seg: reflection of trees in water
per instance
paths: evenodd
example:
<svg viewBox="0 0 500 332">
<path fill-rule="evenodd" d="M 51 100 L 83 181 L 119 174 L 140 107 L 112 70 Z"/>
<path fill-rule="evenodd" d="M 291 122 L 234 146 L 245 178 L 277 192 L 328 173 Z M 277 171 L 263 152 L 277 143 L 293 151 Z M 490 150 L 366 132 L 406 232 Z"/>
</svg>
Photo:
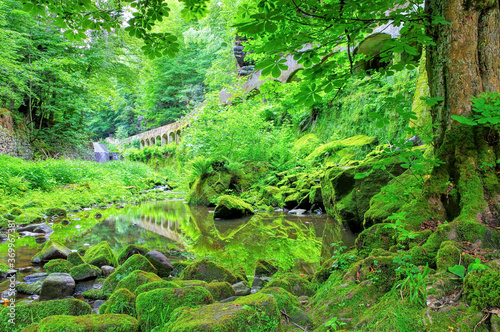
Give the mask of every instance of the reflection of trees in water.
<svg viewBox="0 0 500 332">
<path fill-rule="evenodd" d="M 332 244 L 342 241 L 341 226 L 339 222 L 333 218 L 328 217 L 324 228 L 322 237 L 321 258 L 322 262 L 332 257 L 335 249 Z"/>
</svg>

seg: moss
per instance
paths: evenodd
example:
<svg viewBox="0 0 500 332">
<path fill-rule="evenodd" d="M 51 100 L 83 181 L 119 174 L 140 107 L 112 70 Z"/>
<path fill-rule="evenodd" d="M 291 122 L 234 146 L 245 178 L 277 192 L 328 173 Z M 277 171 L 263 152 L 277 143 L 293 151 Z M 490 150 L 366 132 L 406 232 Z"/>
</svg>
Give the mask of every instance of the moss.
<svg viewBox="0 0 500 332">
<path fill-rule="evenodd" d="M 234 175 L 224 172 L 220 172 L 204 178 L 197 179 L 191 186 L 186 199 L 190 204 L 194 204 L 210 206 L 215 206 L 217 199 L 220 195 L 224 194 L 226 190 L 231 189 L 238 180 Z"/>
<path fill-rule="evenodd" d="M 168 321 L 173 310 L 179 307 L 196 307 L 200 305 L 209 304 L 214 302 L 213 298 L 209 291 L 202 287 L 195 286 L 180 288 L 166 288 L 158 289 L 143 293 L 138 295 L 136 299 L 136 312 L 141 325 L 146 331 L 150 331 L 155 327 L 165 325 Z"/>
<path fill-rule="evenodd" d="M 456 245 L 453 241 L 443 241 L 441 245 L 436 257 L 436 265 L 438 271 L 448 271 L 448 267 L 451 267 L 455 265 L 459 264 L 460 260 L 461 251 Z"/>
<path fill-rule="evenodd" d="M 312 283 L 304 277 L 295 275 L 287 275 L 286 276 L 282 276 L 278 279 L 275 279 L 266 284 L 265 289 L 267 288 L 280 287 L 287 291 L 296 296 L 310 296 L 314 294 L 314 287 Z"/>
<path fill-rule="evenodd" d="M 479 310 L 494 307 L 500 307 L 500 270 L 496 269 L 489 269 L 484 271 L 468 273 L 464 283 L 464 294 L 467 301 L 470 305 Z"/>
<path fill-rule="evenodd" d="M 0 331 L 7 331 L 14 332 L 19 331 L 31 324 L 36 323 L 47 317 L 61 314 L 75 316 L 90 314 L 92 310 L 89 304 L 77 299 L 62 299 L 60 300 L 53 300 L 40 302 L 20 303 L 16 303 L 16 309 L 15 326 L 8 322 L 10 318 L 7 314 L 10 310 L 10 308 L 5 308 L 0 311 Z"/>
<path fill-rule="evenodd" d="M 74 266 L 81 265 L 79 264 L 84 264 L 85 262 L 79 253 L 75 252 L 72 252 L 68 254 L 67 261 L 73 265 Z"/>
<path fill-rule="evenodd" d="M 370 137 L 362 135 L 358 135 L 346 139 L 338 140 L 327 143 L 319 146 L 310 154 L 306 158 L 306 160 L 323 162 L 322 158 L 328 157 L 337 154 L 341 150 L 343 155 L 348 154 L 351 156 L 351 159 L 355 159 L 356 156 L 364 156 L 370 150 L 369 146 L 375 144 L 377 140 L 376 137 Z M 333 162 L 340 162 L 343 156 L 340 156 L 335 159 L 330 160 Z M 368 148 L 363 148 L 364 146 L 368 146 Z"/>
<path fill-rule="evenodd" d="M 108 293 L 105 294 L 102 289 L 89 289 L 91 290 L 84 291 L 82 294 L 82 295 L 85 299 L 94 300 L 104 300 L 108 298 L 110 294 Z"/>
<path fill-rule="evenodd" d="M 85 263 L 79 265 L 74 267 L 70 269 L 70 274 L 76 282 L 77 281 L 81 281 L 90 279 L 94 279 L 100 276 L 102 273 L 101 269 L 95 266 Z"/>
<path fill-rule="evenodd" d="M 232 219 L 241 217 L 246 215 L 250 215 L 255 214 L 250 204 L 246 203 L 241 199 L 237 197 L 228 195 L 223 196 L 219 197 L 214 213 L 214 218 L 227 219 Z"/>
<path fill-rule="evenodd" d="M 16 207 L 12 208 L 9 212 L 11 215 L 18 216 L 22 214 L 23 214 L 23 212 L 20 208 Z"/>
<path fill-rule="evenodd" d="M 66 273 L 70 274 L 70 270 L 73 266 L 71 263 L 64 259 L 53 259 L 48 262 L 43 266 L 48 274 L 56 272 Z"/>
<path fill-rule="evenodd" d="M 28 212 L 20 215 L 19 215 L 15 218 L 15 222 L 19 225 L 28 224 L 32 224 L 42 222 L 43 218 L 40 215 Z"/>
<path fill-rule="evenodd" d="M 40 207 L 42 206 L 40 202 L 36 200 L 32 200 L 34 201 L 31 201 L 22 206 L 22 208 L 26 209 L 27 208 Z"/>
<path fill-rule="evenodd" d="M 254 268 L 254 275 L 257 276 L 267 276 L 269 277 L 276 273 L 279 270 L 273 265 L 267 261 L 262 259 L 258 259 L 255 263 Z"/>
<path fill-rule="evenodd" d="M 224 282 L 211 282 L 213 283 L 208 283 L 205 287 L 212 295 L 215 301 L 219 301 L 230 297 L 235 295 L 235 292 L 233 288 L 230 283 Z"/>
<path fill-rule="evenodd" d="M 385 227 L 386 224 L 376 224 L 360 233 L 356 241 L 356 246 L 359 256 L 366 257 L 374 249 L 381 248 L 379 249 L 389 250 L 390 247 L 396 243 L 394 239 L 396 232 L 394 229 Z"/>
<path fill-rule="evenodd" d="M 131 292 L 135 292 L 138 287 L 152 282 L 162 282 L 163 280 L 158 276 L 154 273 L 145 272 L 140 270 L 135 270 L 129 274 L 124 278 L 117 283 L 116 289 L 125 288 Z"/>
<path fill-rule="evenodd" d="M 122 250 L 118 256 L 118 262 L 119 264 L 123 264 L 128 258 L 135 254 L 145 255 L 149 250 L 149 249 L 145 247 L 132 244 L 129 244 Z"/>
<path fill-rule="evenodd" d="M 21 332 L 37 332 L 38 328 L 38 324 L 32 324 L 22 330 Z"/>
<path fill-rule="evenodd" d="M 259 195 L 262 200 L 262 203 L 266 205 L 277 207 L 278 206 L 282 206 L 284 198 L 279 188 L 271 186 L 263 186 L 260 190 Z"/>
<path fill-rule="evenodd" d="M 262 293 L 272 295 L 276 301 L 279 310 L 282 311 L 284 310 L 289 316 L 291 321 L 307 329 L 312 329 L 312 322 L 309 318 L 307 313 L 303 308 L 297 297 L 290 293 L 284 289 L 279 287 L 266 287 L 261 291 Z"/>
<path fill-rule="evenodd" d="M 83 331 L 88 332 L 139 332 L 139 322 L 131 316 L 118 314 L 107 314 L 105 315 L 88 315 L 76 317 L 60 315 L 46 318 L 39 323 L 38 332 L 79 332 Z M 85 330 L 81 330 L 83 326 Z"/>
<path fill-rule="evenodd" d="M 10 269 L 8 265 L 6 263 L 2 262 L 0 262 L 0 274 L 4 274 Z"/>
<path fill-rule="evenodd" d="M 131 292 L 128 289 L 120 288 L 114 292 L 106 302 L 99 307 L 99 314 L 125 314 L 136 318 L 135 304 L 136 296 Z"/>
<path fill-rule="evenodd" d="M 48 240 L 45 244 L 41 251 L 36 254 L 36 255 L 32 257 L 31 262 L 37 264 L 47 261 L 59 258 L 66 259 L 68 254 L 71 252 L 68 248 L 61 244 L 52 240 Z"/>
<path fill-rule="evenodd" d="M 222 266 L 207 259 L 204 259 L 193 263 L 186 267 L 179 279 L 188 280 L 200 280 L 208 282 L 217 281 L 223 282 L 225 281 L 233 284 L 237 282 L 237 278 L 228 270 Z"/>
<path fill-rule="evenodd" d="M 187 261 L 174 261 L 176 262 L 172 262 L 173 270 L 171 273 L 171 275 L 176 276 L 176 277 L 181 275 L 183 271 L 190 263 Z"/>
<path fill-rule="evenodd" d="M 43 280 L 37 280 L 37 281 L 27 284 L 29 283 L 17 283 L 15 288 L 18 292 L 31 295 L 35 294 L 39 295 L 40 293 L 43 282 Z"/>
<path fill-rule="evenodd" d="M 246 275 L 246 272 L 244 268 L 241 264 L 240 264 L 235 267 L 232 272 L 236 277 L 238 281 L 248 281 L 248 279 Z"/>
<path fill-rule="evenodd" d="M 59 208 L 50 208 L 45 211 L 45 213 L 46 215 L 52 217 L 54 216 L 59 217 L 65 217 L 67 216 L 67 212 L 65 209 Z"/>
<path fill-rule="evenodd" d="M 105 295 L 110 295 L 113 291 L 118 283 L 123 279 L 133 272 L 137 270 L 148 272 L 156 273 L 156 269 L 151 264 L 145 257 L 141 255 L 135 254 L 128 259 L 125 263 L 117 268 L 111 275 L 107 277 L 103 285 L 102 290 Z"/>
<path fill-rule="evenodd" d="M 177 309 L 172 315 L 172 317 L 168 324 L 160 331 L 181 332 L 203 332 L 207 331 L 216 332 L 276 332 L 281 330 L 280 316 L 276 300 L 270 295 L 261 293 L 257 293 L 252 295 L 240 298 L 231 303 L 218 303 L 192 309 L 186 307 Z"/>
<path fill-rule="evenodd" d="M 293 143 L 292 152 L 294 152 L 299 155 L 299 156 L 304 157 L 312 153 L 315 149 L 321 142 L 319 138 L 314 134 L 310 133 L 303 136 L 297 140 Z"/>
<path fill-rule="evenodd" d="M 162 281 L 157 281 L 149 282 L 146 284 L 141 285 L 136 288 L 134 292 L 137 295 L 153 290 L 163 288 L 180 288 L 180 286 L 178 283 L 161 280 Z"/>
<path fill-rule="evenodd" d="M 94 265 L 100 267 L 107 265 L 115 267 L 117 266 L 117 260 L 114 253 L 109 245 L 106 241 L 103 241 L 98 244 L 94 246 L 87 250 L 85 254 L 84 259 L 88 264 Z"/>
<path fill-rule="evenodd" d="M 180 287 L 195 286 L 206 286 L 208 283 L 206 281 L 198 280 L 175 280 L 175 283 L 179 285 Z"/>
</svg>

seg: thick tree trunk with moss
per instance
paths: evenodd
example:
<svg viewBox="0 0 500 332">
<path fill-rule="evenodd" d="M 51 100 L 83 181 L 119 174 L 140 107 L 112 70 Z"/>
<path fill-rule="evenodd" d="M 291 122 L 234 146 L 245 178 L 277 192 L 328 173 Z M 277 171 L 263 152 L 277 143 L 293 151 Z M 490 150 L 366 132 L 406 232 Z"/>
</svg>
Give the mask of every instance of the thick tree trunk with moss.
<svg viewBox="0 0 500 332">
<path fill-rule="evenodd" d="M 498 0 L 426 0 L 426 10 L 430 17 L 441 16 L 451 24 L 430 25 L 427 29 L 428 35 L 432 37 L 436 45 L 427 47 L 427 67 L 431 97 L 442 97 L 443 101 L 432 107 L 432 118 L 436 136 L 434 141 L 436 157 L 446 163 L 435 168 L 424 188 L 425 193 L 414 212 L 419 214 L 422 221 L 431 218 L 450 221 L 455 220 L 466 221 L 475 220 L 491 225 L 498 226 L 500 207 L 500 187 L 497 174 L 496 160 L 500 158 L 499 133 L 489 128 L 461 125 L 452 120 L 451 115 L 469 116 L 473 111 L 470 99 L 486 91 L 500 91 L 500 5 Z M 422 204 L 428 204 L 425 210 Z"/>
</svg>

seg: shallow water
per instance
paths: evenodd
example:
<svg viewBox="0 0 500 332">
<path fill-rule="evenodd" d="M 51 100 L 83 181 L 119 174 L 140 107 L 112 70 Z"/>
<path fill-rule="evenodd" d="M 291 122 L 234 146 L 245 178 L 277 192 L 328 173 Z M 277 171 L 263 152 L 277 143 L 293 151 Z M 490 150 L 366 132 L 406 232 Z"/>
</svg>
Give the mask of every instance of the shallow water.
<svg viewBox="0 0 500 332">
<path fill-rule="evenodd" d="M 230 268 L 242 265 L 249 275 L 252 271 L 253 265 L 258 258 L 272 260 L 284 269 L 295 269 L 304 273 L 313 273 L 320 261 L 321 254 L 326 259 L 330 252 L 329 248 L 332 243 L 343 241 L 348 248 L 354 244 L 355 235 L 342 227 L 331 218 L 324 215 L 311 214 L 302 216 L 290 215 L 284 212 L 258 213 L 251 217 L 229 220 L 214 220 L 213 213 L 209 208 L 189 205 L 179 200 L 144 203 L 140 205 L 128 205 L 121 209 L 94 210 L 81 212 L 70 217 L 70 224 L 66 225 L 57 222 L 52 225 L 55 231 L 49 238 L 62 242 L 70 249 L 75 250 L 83 246 L 91 246 L 106 240 L 117 255 L 126 244 L 137 244 L 162 251 L 172 260 L 196 257 L 207 257 L 220 262 Z M 34 238 L 25 237 L 16 241 L 16 269 L 20 269 L 17 278 L 20 282 L 28 274 L 44 271 L 42 267 L 31 265 L 31 257 L 43 247 L 43 243 L 37 243 Z"/>
</svg>

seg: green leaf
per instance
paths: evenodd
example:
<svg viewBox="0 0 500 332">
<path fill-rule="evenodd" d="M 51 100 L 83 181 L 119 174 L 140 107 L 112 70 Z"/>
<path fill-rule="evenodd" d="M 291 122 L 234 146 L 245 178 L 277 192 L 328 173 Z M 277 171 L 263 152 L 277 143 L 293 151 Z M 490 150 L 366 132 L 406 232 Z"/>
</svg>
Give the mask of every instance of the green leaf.
<svg viewBox="0 0 500 332">
<path fill-rule="evenodd" d="M 471 118 L 463 116 L 456 115 L 452 115 L 451 117 L 454 121 L 455 120 L 460 123 L 468 125 L 473 126 L 477 125 L 478 123 L 471 119 Z"/>
</svg>

